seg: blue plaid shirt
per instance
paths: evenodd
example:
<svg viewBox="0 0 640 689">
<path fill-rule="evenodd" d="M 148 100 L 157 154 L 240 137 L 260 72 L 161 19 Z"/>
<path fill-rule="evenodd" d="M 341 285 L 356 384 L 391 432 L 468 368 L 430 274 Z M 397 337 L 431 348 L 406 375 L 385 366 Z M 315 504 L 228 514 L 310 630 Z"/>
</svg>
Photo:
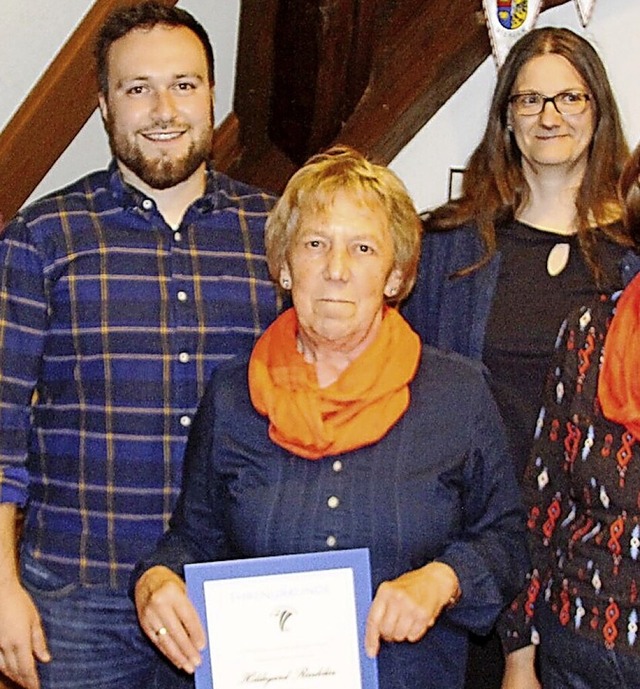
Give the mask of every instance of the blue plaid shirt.
<svg viewBox="0 0 640 689">
<path fill-rule="evenodd" d="M 163 534 L 179 491 L 184 447 L 192 417 L 210 375 L 219 363 L 249 349 L 283 306 L 267 273 L 263 241 L 264 222 L 275 198 L 209 169 L 205 194 L 188 209 L 179 228 L 174 231 L 165 223 L 152 200 L 124 184 L 114 162 L 108 170 L 97 172 L 23 210 L 6 228 L 0 244 L 0 501 L 26 505 L 23 546 L 65 580 L 125 590 L 133 564 Z"/>
</svg>

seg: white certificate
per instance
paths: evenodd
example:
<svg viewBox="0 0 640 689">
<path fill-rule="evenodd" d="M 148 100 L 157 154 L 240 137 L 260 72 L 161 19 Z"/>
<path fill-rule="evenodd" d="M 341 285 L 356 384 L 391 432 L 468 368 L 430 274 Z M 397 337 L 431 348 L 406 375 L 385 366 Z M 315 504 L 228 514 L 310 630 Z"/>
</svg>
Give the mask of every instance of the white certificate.
<svg viewBox="0 0 640 689">
<path fill-rule="evenodd" d="M 364 626 L 371 599 L 370 571 L 368 549 L 359 549 L 191 565 L 184 567 L 188 591 L 205 624 L 208 641 L 202 664 L 196 671 L 196 689 L 377 689 L 377 663 L 364 654 Z"/>
</svg>

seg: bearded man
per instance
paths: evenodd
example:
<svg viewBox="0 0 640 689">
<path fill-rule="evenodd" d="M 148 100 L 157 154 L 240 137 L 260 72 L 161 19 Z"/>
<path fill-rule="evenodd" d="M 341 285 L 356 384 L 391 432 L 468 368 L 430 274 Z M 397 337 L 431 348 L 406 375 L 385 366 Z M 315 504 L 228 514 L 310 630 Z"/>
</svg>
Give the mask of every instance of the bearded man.
<svg viewBox="0 0 640 689">
<path fill-rule="evenodd" d="M 209 160 L 213 131 L 214 56 L 205 29 L 186 11 L 151 1 L 115 11 L 101 29 L 96 46 L 100 108 L 114 157 L 110 166 L 23 208 L 7 227 L 0 243 L 0 644 L 0 671 L 27 689 L 128 689 L 147 686 L 157 652 L 140 631 L 127 590 L 132 566 L 166 529 L 181 483 L 183 451 L 194 412 L 211 372 L 223 361 L 250 349 L 282 307 L 264 260 L 263 227 L 274 197 L 215 172 Z M 24 512 L 21 552 L 16 554 L 15 515 Z"/>
</svg>

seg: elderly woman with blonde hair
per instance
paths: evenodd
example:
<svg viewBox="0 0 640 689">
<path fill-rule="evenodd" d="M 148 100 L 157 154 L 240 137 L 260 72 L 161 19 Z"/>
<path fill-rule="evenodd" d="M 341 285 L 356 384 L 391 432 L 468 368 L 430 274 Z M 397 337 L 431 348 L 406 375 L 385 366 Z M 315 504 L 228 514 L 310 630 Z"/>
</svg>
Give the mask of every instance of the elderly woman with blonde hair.
<svg viewBox="0 0 640 689">
<path fill-rule="evenodd" d="M 466 360 L 425 347 L 393 306 L 408 295 L 416 276 L 422 227 L 404 186 L 391 171 L 342 146 L 311 158 L 291 179 L 266 225 L 267 258 L 271 274 L 292 297 L 293 308 L 281 315 L 259 339 L 249 360 L 238 360 L 223 368 L 209 383 L 190 435 L 182 497 L 166 536 L 137 569 L 134 597 L 143 629 L 181 673 L 164 664 L 158 671 L 158 686 L 176 686 L 194 671 L 204 644 L 203 624 L 186 596 L 182 575 L 184 563 L 368 547 L 375 595 L 368 614 L 364 646 L 369 656 L 377 656 L 381 689 L 454 689 L 462 685 L 468 630 L 485 632 L 522 584 L 528 561 L 524 538 L 524 520 L 500 418 L 480 369 Z"/>
</svg>

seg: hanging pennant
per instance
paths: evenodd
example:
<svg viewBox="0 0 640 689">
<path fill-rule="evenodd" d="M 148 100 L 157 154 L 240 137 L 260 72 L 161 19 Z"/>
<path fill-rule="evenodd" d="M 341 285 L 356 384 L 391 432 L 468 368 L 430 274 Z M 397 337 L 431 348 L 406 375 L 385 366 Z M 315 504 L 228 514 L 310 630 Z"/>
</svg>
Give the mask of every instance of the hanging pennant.
<svg viewBox="0 0 640 689">
<path fill-rule="evenodd" d="M 591 17 L 595 4 L 595 0 L 575 0 L 575 2 L 581 22 L 583 27 L 586 27 Z"/>
<path fill-rule="evenodd" d="M 534 26 L 540 10 L 541 0 L 483 0 L 483 6 L 487 24 L 489 29 L 489 35 L 494 57 L 499 68 L 513 44 Z"/>
</svg>

